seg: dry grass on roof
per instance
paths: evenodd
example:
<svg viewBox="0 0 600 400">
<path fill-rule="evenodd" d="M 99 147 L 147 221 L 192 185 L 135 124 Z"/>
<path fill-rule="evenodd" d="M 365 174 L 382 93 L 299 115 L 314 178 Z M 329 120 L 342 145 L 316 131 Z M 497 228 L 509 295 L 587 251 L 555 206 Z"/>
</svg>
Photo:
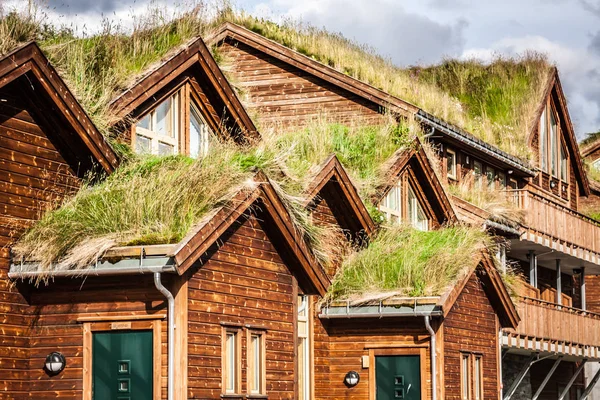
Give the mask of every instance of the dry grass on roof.
<svg viewBox="0 0 600 400">
<path fill-rule="evenodd" d="M 313 226 L 307 217 L 302 196 L 323 161 L 334 152 L 360 183 L 361 192 L 368 196 L 378 186 L 385 175 L 383 167 L 387 159 L 400 147 L 406 146 L 414 137 L 409 128 L 390 119 L 388 124 L 377 126 L 346 126 L 316 121 L 305 129 L 280 135 L 270 134 L 253 146 L 241 147 L 233 143 L 213 143 L 207 156 L 197 160 L 182 156 L 158 157 L 132 157 L 107 178 L 94 185 L 86 185 L 73 197 L 68 199 L 55 210 L 49 212 L 25 234 L 13 248 L 17 256 L 38 260 L 44 268 L 83 268 L 110 247 L 117 245 L 165 244 L 179 242 L 212 211 L 221 206 L 228 206 L 231 196 L 238 191 L 255 187 L 252 176 L 259 170 L 267 175 L 288 207 L 300 232 L 312 244 L 316 255 L 326 262 L 326 256 L 335 247 L 327 237 L 329 228 L 323 229 Z"/>
<path fill-rule="evenodd" d="M 384 227 L 369 244 L 367 248 L 359 250 L 347 257 L 333 279 L 326 301 L 341 300 L 350 300 L 357 303 L 364 299 L 383 299 L 380 297 L 405 296 L 412 297 L 437 296 L 442 294 L 478 264 L 481 251 L 491 246 L 491 239 L 486 233 L 478 229 L 465 226 L 444 227 L 434 231 L 420 231 L 408 226 Z"/>
<path fill-rule="evenodd" d="M 421 231 L 406 225 L 383 227 L 370 242 L 367 248 L 359 249 L 348 255 L 334 277 L 324 302 L 347 300 L 357 304 L 383 300 L 393 297 L 418 297 L 442 295 L 460 281 L 481 262 L 481 252 L 494 251 L 493 239 L 484 231 L 475 227 L 463 225 L 445 226 L 433 231 Z M 509 265 L 501 275 L 512 297 L 517 294 L 524 278 Z"/>
<path fill-rule="evenodd" d="M 134 26 L 123 26 L 118 22 L 105 19 L 101 31 L 93 35 L 75 35 L 70 29 L 48 25 L 42 6 L 17 10 L 0 10 L 0 52 L 5 53 L 20 43 L 35 39 L 59 71 L 101 131 L 107 134 L 113 119 L 107 104 L 128 86 L 190 40 L 198 36 L 206 37 L 218 26 L 226 21 L 234 22 L 347 74 L 410 102 L 443 119 L 460 127 L 514 155 L 527 159 L 531 157 L 525 140 L 532 122 L 532 114 L 539 103 L 551 66 L 546 57 L 536 53 L 527 53 L 520 57 L 495 59 L 491 62 L 447 60 L 436 66 L 403 68 L 398 67 L 369 47 L 347 39 L 341 35 L 293 21 L 277 24 L 236 11 L 225 1 L 209 12 L 202 2 L 191 1 L 187 7 L 181 7 L 174 15 L 152 6 L 146 12 L 135 16 Z"/>
</svg>

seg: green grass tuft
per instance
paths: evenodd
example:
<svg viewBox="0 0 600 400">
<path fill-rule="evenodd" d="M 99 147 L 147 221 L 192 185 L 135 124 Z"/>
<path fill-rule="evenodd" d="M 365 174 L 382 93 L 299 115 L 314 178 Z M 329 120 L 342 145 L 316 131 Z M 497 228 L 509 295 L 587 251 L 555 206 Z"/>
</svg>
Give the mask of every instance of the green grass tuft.
<svg viewBox="0 0 600 400">
<path fill-rule="evenodd" d="M 441 295 L 445 290 L 479 262 L 478 253 L 491 245 L 491 238 L 479 229 L 465 226 L 444 227 L 438 230 L 424 232 L 405 226 L 383 228 L 370 243 L 368 248 L 360 250 L 347 258 L 334 278 L 326 300 L 353 300 L 358 301 L 376 296 L 384 293 L 388 296 L 408 296 L 412 297 Z"/>
</svg>

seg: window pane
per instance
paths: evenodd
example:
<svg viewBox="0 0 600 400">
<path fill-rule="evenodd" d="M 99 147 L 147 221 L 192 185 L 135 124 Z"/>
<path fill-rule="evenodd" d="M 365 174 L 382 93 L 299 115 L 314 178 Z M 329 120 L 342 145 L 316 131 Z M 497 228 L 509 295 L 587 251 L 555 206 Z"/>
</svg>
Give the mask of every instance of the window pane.
<svg viewBox="0 0 600 400">
<path fill-rule="evenodd" d="M 476 357 L 475 360 L 474 374 L 475 388 L 475 399 L 477 400 L 481 400 L 483 391 L 481 379 L 481 372 L 482 374 L 481 365 L 481 357 Z"/>
<path fill-rule="evenodd" d="M 497 176 L 498 178 L 499 184 L 501 189 L 505 189 L 506 187 L 507 182 L 506 179 L 506 174 L 502 172 L 498 172 Z"/>
<path fill-rule="evenodd" d="M 469 398 L 469 357 L 466 355 L 462 355 L 461 369 L 462 391 L 462 399 L 464 400 L 468 400 Z"/>
<path fill-rule="evenodd" d="M 481 189 L 483 185 L 482 184 L 482 176 L 483 170 L 481 162 L 475 161 L 474 164 L 474 171 L 473 169 L 474 176 L 474 180 L 475 188 Z"/>
<path fill-rule="evenodd" d="M 236 368 L 236 333 L 227 333 L 226 338 L 226 391 L 229 392 L 235 392 Z"/>
<path fill-rule="evenodd" d="M 152 140 L 146 137 L 138 134 L 136 134 L 135 143 L 135 149 L 136 153 L 143 154 L 150 154 L 152 151 Z"/>
<path fill-rule="evenodd" d="M 170 155 L 174 154 L 174 146 L 172 145 L 161 142 L 159 142 L 158 145 L 158 154 L 162 156 L 165 155 Z"/>
<path fill-rule="evenodd" d="M 412 188 L 409 185 L 408 198 L 408 215 L 410 223 L 417 229 L 422 230 L 428 230 L 428 222 L 423 209 L 416 196 Z"/>
<path fill-rule="evenodd" d="M 251 350 L 251 360 L 252 370 L 250 371 L 251 375 L 250 381 L 251 385 L 251 393 L 261 393 L 262 367 L 262 358 L 261 337 L 258 335 L 251 335 L 251 342 L 250 346 Z"/>
<path fill-rule="evenodd" d="M 170 132 L 170 124 L 168 120 L 170 115 L 170 111 L 172 100 L 171 98 L 168 98 L 159 105 L 156 109 L 155 114 L 155 118 L 156 122 L 154 127 L 152 130 L 158 133 L 163 135 L 172 136 L 172 132 Z"/>
<path fill-rule="evenodd" d="M 564 181 L 567 181 L 567 158 L 565 150 L 563 146 L 560 146 L 561 154 L 561 174 L 560 178 Z"/>
<path fill-rule="evenodd" d="M 486 167 L 486 169 L 487 185 L 489 190 L 494 190 L 495 188 L 495 182 L 494 177 L 495 179 L 495 173 L 493 169 L 489 167 Z"/>
<path fill-rule="evenodd" d="M 299 399 L 302 400 L 308 400 L 308 394 L 305 389 L 306 383 L 305 366 L 306 362 L 305 353 L 304 349 L 306 344 L 307 339 L 301 337 L 298 341 L 298 370 L 299 372 L 298 377 Z"/>
<path fill-rule="evenodd" d="M 539 137 L 540 145 L 541 169 L 546 172 L 548 171 L 547 160 L 547 142 L 548 138 L 546 122 L 546 108 L 544 108 L 542 115 L 540 119 L 540 132 Z"/>
<path fill-rule="evenodd" d="M 195 106 L 192 105 L 190 112 L 190 156 L 194 158 L 205 155 L 208 151 L 211 132 L 206 124 L 201 117 Z"/>
<path fill-rule="evenodd" d="M 447 172 L 448 176 L 452 178 L 456 178 L 456 154 L 448 149 L 447 154 Z"/>
<path fill-rule="evenodd" d="M 555 117 L 553 112 L 550 112 L 550 120 L 551 128 L 550 137 L 551 159 L 551 171 L 552 175 L 557 176 L 557 166 L 558 162 L 557 145 L 557 129 Z"/>
<path fill-rule="evenodd" d="M 137 122 L 137 126 L 148 130 L 151 130 L 150 121 L 151 123 L 151 113 L 148 113 L 146 116 Z"/>
</svg>

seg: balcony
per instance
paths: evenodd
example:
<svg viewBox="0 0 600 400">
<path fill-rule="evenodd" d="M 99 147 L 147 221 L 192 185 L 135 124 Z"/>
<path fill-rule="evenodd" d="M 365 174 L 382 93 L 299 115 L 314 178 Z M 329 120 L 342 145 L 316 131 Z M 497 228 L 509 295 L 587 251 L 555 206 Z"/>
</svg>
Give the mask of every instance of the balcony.
<svg viewBox="0 0 600 400">
<path fill-rule="evenodd" d="M 577 358 L 600 359 L 600 314 L 594 313 L 571 307 L 570 297 L 563 294 L 562 300 L 563 305 L 556 304 L 551 298 L 556 296 L 556 290 L 549 288 L 541 293 L 538 289 L 525 285 L 521 292 L 520 300 L 516 303 L 517 310 L 521 319 L 516 330 L 506 329 L 503 336 L 503 347 L 512 351 L 536 352 L 562 355 Z"/>
<path fill-rule="evenodd" d="M 600 265 L 600 223 L 582 214 L 572 210 L 559 202 L 528 190 L 523 189 L 507 191 L 509 198 L 522 209 L 526 211 L 522 225 L 524 230 L 521 239 L 535 243 L 572 256 L 593 264 Z"/>
</svg>

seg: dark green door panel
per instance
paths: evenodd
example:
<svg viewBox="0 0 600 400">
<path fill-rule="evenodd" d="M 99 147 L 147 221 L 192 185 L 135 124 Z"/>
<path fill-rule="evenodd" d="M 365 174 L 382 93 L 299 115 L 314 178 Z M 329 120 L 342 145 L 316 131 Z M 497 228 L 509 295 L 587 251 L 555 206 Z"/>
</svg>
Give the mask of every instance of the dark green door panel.
<svg viewBox="0 0 600 400">
<path fill-rule="evenodd" d="M 420 357 L 416 355 L 414 356 L 377 356 L 375 365 L 376 383 L 376 400 L 396 400 L 400 399 L 409 400 L 421 400 Z"/>
<path fill-rule="evenodd" d="M 126 332 L 99 332 L 93 334 L 92 353 L 92 380 L 93 400 L 152 400 L 153 390 L 153 348 L 152 331 L 130 331 Z"/>
</svg>

